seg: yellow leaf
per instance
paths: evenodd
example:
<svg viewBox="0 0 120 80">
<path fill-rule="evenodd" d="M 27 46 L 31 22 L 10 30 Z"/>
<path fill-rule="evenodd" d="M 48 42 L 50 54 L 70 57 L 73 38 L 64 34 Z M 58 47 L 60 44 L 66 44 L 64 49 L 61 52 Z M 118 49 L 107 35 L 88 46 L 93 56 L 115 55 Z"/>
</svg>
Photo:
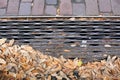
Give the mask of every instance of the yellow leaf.
<svg viewBox="0 0 120 80">
<path fill-rule="evenodd" d="M 82 61 L 80 61 L 82 60 L 78 61 L 78 66 L 81 66 L 82 65 Z"/>
</svg>

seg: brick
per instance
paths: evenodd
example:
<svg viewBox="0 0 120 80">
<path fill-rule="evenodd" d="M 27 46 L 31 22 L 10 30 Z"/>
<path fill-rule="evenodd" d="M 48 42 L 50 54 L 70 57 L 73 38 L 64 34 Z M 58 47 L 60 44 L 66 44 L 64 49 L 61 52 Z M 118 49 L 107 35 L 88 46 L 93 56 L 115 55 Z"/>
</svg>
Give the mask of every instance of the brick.
<svg viewBox="0 0 120 80">
<path fill-rule="evenodd" d="M 98 0 L 99 4 L 100 13 L 101 12 L 111 12 L 111 4 L 110 0 Z"/>
<path fill-rule="evenodd" d="M 6 9 L 0 9 L 0 16 L 2 16 L 6 14 Z"/>
<path fill-rule="evenodd" d="M 85 14 L 85 4 L 79 3 L 81 4 L 73 3 L 73 15 L 80 16 L 84 16 Z"/>
<path fill-rule="evenodd" d="M 49 4 L 57 4 L 57 0 L 46 0 L 46 3 Z"/>
<path fill-rule="evenodd" d="M 68 15 L 66 16 L 71 15 L 72 15 L 72 5 L 71 0 L 60 0 L 60 15 Z"/>
<path fill-rule="evenodd" d="M 98 5 L 97 0 L 85 0 L 86 6 L 86 15 L 91 16 L 95 16 L 99 14 L 98 7 Z"/>
<path fill-rule="evenodd" d="M 7 0 L 0 0 L 0 8 L 4 8 L 7 7 Z"/>
<path fill-rule="evenodd" d="M 86 0 L 75 0 L 75 2 L 80 3 L 78 2 L 82 3 Z"/>
<path fill-rule="evenodd" d="M 22 0 L 22 2 L 32 2 L 32 0 Z"/>
<path fill-rule="evenodd" d="M 103 17 L 104 16 L 111 16 L 111 13 L 101 13 Z"/>
<path fill-rule="evenodd" d="M 113 14 L 116 15 L 120 15 L 120 0 L 111 0 L 112 8 Z"/>
<path fill-rule="evenodd" d="M 46 6 L 45 13 L 48 15 L 56 15 L 56 10 L 57 10 L 55 6 Z"/>
<path fill-rule="evenodd" d="M 33 4 L 29 3 L 22 3 L 20 4 L 19 15 L 30 15 L 31 13 L 31 5 Z"/>
<path fill-rule="evenodd" d="M 7 10 L 7 14 L 10 15 L 17 15 L 18 13 L 19 6 L 20 0 L 9 0 Z"/>
<path fill-rule="evenodd" d="M 32 15 L 43 15 L 44 13 L 44 2 L 45 4 L 44 0 L 34 0 L 33 5 L 32 11 Z"/>
</svg>

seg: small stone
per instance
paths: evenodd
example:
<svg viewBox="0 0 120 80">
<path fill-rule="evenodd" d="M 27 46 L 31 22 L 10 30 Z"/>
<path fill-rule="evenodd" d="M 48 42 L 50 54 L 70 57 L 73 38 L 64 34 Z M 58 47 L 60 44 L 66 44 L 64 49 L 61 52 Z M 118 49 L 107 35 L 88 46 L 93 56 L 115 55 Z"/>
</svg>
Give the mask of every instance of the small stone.
<svg viewBox="0 0 120 80">
<path fill-rule="evenodd" d="M 86 40 L 82 40 L 82 43 L 87 43 L 87 41 Z"/>
<path fill-rule="evenodd" d="M 105 45 L 103 46 L 105 47 L 110 47 L 112 46 L 107 44 Z"/>
<path fill-rule="evenodd" d="M 76 44 L 71 44 L 71 47 L 76 47 Z"/>
<path fill-rule="evenodd" d="M 81 45 L 81 47 L 87 47 L 87 45 Z"/>
</svg>

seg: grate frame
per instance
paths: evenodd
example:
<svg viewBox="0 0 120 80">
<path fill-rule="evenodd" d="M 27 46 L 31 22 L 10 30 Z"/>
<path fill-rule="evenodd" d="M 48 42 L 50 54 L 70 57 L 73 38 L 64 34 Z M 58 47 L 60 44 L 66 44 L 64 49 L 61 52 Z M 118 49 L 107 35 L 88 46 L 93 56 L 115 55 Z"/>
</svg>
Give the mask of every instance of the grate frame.
<svg viewBox="0 0 120 80">
<path fill-rule="evenodd" d="M 36 49 L 39 50 L 45 54 L 51 55 L 57 57 L 58 57 L 61 55 L 62 55 L 67 58 L 74 58 L 78 57 L 88 61 L 90 61 L 102 59 L 106 57 L 105 55 L 113 55 L 120 56 L 120 21 L 111 21 L 113 20 L 105 21 L 107 20 L 99 21 L 83 21 L 77 20 L 73 21 L 69 20 L 38 20 L 24 21 L 16 20 L 13 20 L 9 21 L 0 21 L 0 38 L 16 39 L 16 44 L 22 45 L 20 44 L 28 44 L 32 46 Z"/>
</svg>

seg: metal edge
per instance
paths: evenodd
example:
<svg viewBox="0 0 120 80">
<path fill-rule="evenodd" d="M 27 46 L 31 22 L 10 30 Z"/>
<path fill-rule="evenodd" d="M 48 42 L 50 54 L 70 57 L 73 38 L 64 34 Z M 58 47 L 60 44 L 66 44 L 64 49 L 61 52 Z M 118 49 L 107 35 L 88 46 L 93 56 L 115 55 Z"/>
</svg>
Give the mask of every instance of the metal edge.
<svg viewBox="0 0 120 80">
<path fill-rule="evenodd" d="M 120 18 L 120 16 L 0 16 L 1 20 L 3 18 Z"/>
</svg>

